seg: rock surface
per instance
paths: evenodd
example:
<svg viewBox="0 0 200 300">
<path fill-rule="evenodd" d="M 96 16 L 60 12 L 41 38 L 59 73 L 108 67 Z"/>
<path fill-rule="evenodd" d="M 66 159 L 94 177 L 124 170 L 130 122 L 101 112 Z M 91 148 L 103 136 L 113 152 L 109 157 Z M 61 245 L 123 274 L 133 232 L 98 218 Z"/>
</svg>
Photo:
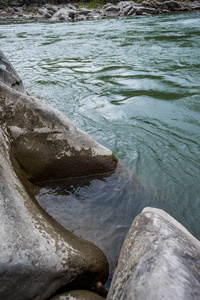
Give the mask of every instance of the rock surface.
<svg viewBox="0 0 200 300">
<path fill-rule="evenodd" d="M 101 300 L 106 299 L 93 292 L 88 291 L 84 290 L 72 290 L 72 291 L 61 294 L 56 296 L 49 300 Z"/>
<path fill-rule="evenodd" d="M 185 11 L 196 10 L 200 9 L 199 2 L 197 1 L 179 1 L 169 0 L 157 1 L 146 0 L 142 1 L 134 1 L 111 1 L 114 3 L 106 3 L 102 8 L 100 4 L 98 9 L 89 9 L 82 7 L 76 7 L 70 4 L 64 5 L 54 5 L 46 4 L 39 8 L 36 6 L 30 7 L 28 12 L 26 6 L 22 7 L 9 7 L 1 6 L 0 13 L 0 17 L 11 18 L 33 18 L 38 19 L 42 18 L 44 19 L 59 20 L 63 21 L 65 20 L 70 21 L 91 20 L 117 17 L 126 16 L 147 15 L 152 14 L 165 13 Z"/>
<path fill-rule="evenodd" d="M 200 299 L 200 242 L 196 239 L 178 222 L 165 212 L 159 209 L 151 208 L 145 208 L 135 219 L 123 245 L 118 262 L 118 265 L 113 278 L 107 300 L 158 300 L 162 299 L 181 300 L 196 300 Z"/>
<path fill-rule="evenodd" d="M 8 300 L 12 299 L 21 300 L 46 299 L 63 287 L 88 289 L 94 286 L 97 281 L 106 282 L 108 275 L 108 262 L 102 251 L 93 244 L 78 237 L 65 229 L 49 216 L 45 212 L 37 203 L 32 192 L 32 185 L 26 178 L 35 181 L 68 176 L 71 171 L 73 175 L 80 174 L 81 165 L 83 174 L 93 170 L 97 167 L 98 171 L 104 171 L 114 168 L 112 152 L 100 145 L 86 134 L 76 128 L 62 114 L 42 104 L 37 100 L 17 91 L 10 87 L 10 76 L 12 67 L 8 73 L 8 78 L 4 76 L 4 83 L 0 80 L 0 219 L 0 227 L 1 231 L 0 240 L 0 299 Z M 79 152 L 78 166 L 72 167 Z M 71 154 L 73 164 L 67 163 Z M 93 166 L 87 167 L 91 158 Z M 60 166 L 64 170 L 59 172 Z M 47 155 L 51 157 L 50 162 Z M 53 163 L 50 168 L 53 156 Z"/>
<path fill-rule="evenodd" d="M 69 177 L 82 176 L 99 173 L 104 173 L 114 170 L 117 164 L 117 160 L 111 151 L 99 144 L 86 133 L 78 129 L 62 114 L 58 111 L 42 103 L 38 100 L 24 94 L 18 92 L 10 88 L 0 81 L 0 101 L 1 113 L 0 117 L 2 126 L 6 129 L 6 133 L 10 141 L 10 150 L 30 181 L 38 184 L 44 181 L 61 179 Z"/>
<path fill-rule="evenodd" d="M 1 50 L 0 51 L 0 81 L 1 81 L 10 87 L 14 89 L 23 93 L 25 92 L 25 90 L 21 79 L 9 61 Z"/>
</svg>

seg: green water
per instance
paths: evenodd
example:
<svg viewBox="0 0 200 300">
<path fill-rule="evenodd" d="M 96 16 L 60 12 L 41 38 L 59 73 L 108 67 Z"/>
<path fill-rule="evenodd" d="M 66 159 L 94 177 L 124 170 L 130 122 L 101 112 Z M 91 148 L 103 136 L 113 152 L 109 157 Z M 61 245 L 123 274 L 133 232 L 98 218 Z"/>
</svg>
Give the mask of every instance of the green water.
<svg viewBox="0 0 200 300">
<path fill-rule="evenodd" d="M 115 174 L 108 178 L 101 179 L 97 178 L 86 184 L 81 183 L 68 182 L 69 189 L 64 188 L 65 192 L 59 192 L 57 188 L 43 190 L 38 198 L 42 205 L 64 225 L 79 234 L 97 243 L 111 257 L 110 261 L 115 261 L 107 248 L 116 248 L 118 253 L 125 235 L 134 217 L 146 206 L 152 206 L 164 209 L 189 229 L 200 240 L 200 183 L 199 179 L 200 165 L 200 103 L 200 15 L 196 13 L 115 19 L 74 23 L 60 22 L 12 22 L 2 21 L 0 27 L 0 47 L 5 53 L 19 72 L 29 93 L 52 105 L 64 113 L 80 128 L 89 133 L 98 141 L 113 151 L 118 158 L 152 190 L 148 195 L 133 185 L 132 179 L 123 184 Z M 81 225 L 85 228 L 81 232 Z"/>
</svg>

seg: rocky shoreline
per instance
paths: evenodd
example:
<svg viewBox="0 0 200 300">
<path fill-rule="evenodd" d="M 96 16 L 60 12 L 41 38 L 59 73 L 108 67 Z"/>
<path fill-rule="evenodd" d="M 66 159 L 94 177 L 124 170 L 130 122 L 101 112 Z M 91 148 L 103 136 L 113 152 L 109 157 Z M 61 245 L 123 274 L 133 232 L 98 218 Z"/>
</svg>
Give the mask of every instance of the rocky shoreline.
<svg viewBox="0 0 200 300">
<path fill-rule="evenodd" d="M 38 4 L 28 5 L 22 5 L 15 3 L 7 4 L 3 2 L 0 2 L 0 19 L 36 19 L 58 21 L 75 21 L 96 20 L 117 17 L 132 17 L 140 15 L 144 16 L 147 15 L 163 14 L 189 11 L 200 10 L 200 1 L 182 1 L 166 0 L 156 1 L 145 0 L 139 3 L 132 1 L 120 1 L 114 4 L 109 2 L 102 6 L 97 4 L 97 8 L 88 8 L 89 6 L 74 5 L 69 3 L 65 5 L 55 5 L 47 4 L 38 6 Z"/>
</svg>

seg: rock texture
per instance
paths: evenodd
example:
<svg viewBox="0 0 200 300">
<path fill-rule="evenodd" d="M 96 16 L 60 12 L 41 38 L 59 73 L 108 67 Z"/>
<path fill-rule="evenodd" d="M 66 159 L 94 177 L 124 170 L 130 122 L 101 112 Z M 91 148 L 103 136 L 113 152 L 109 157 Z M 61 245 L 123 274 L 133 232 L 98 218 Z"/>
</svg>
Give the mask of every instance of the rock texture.
<svg viewBox="0 0 200 300">
<path fill-rule="evenodd" d="M 9 61 L 1 50 L 0 51 L 0 81 L 1 81 L 10 87 L 14 89 L 23 93 L 25 92 L 25 90 L 21 79 Z"/>
<path fill-rule="evenodd" d="M 72 290 L 72 291 L 61 294 L 56 296 L 49 300 L 103 300 L 106 299 L 93 292 L 88 291 L 84 290 Z"/>
<path fill-rule="evenodd" d="M 13 299 L 20 300 L 47 299 L 58 290 L 63 287 L 72 288 L 92 288 L 97 281 L 106 282 L 108 275 L 108 265 L 106 257 L 100 249 L 93 244 L 78 237 L 66 230 L 50 217 L 43 210 L 37 203 L 33 195 L 32 185 L 28 179 L 35 182 L 70 176 L 84 175 L 90 172 L 103 172 L 115 169 L 116 160 L 111 152 L 96 142 L 89 136 L 78 129 L 60 113 L 42 104 L 37 100 L 10 87 L 11 85 L 10 74 L 14 74 L 14 77 L 19 78 L 9 64 L 4 59 L 9 70 L 0 82 L 0 228 L 1 232 L 0 239 L 0 299 L 8 300 Z"/>
<path fill-rule="evenodd" d="M 28 12 L 26 6 L 22 7 L 19 7 L 12 3 L 12 7 L 7 7 L 4 5 L 0 5 L 0 17 L 11 18 L 33 18 L 38 19 L 40 18 L 56 20 L 78 21 L 83 20 L 91 20 L 107 18 L 111 18 L 120 16 L 129 16 L 144 15 L 175 12 L 195 10 L 199 10 L 200 6 L 198 1 L 182 0 L 177 1 L 171 0 L 154 1 L 150 0 L 144 0 L 140 1 L 125 1 L 112 1 L 112 3 L 106 3 L 102 8 L 100 4 L 97 9 L 88 9 L 84 7 L 76 7 L 70 4 L 64 5 L 52 5 L 46 4 L 39 8 L 36 6 L 29 6 Z"/>
<path fill-rule="evenodd" d="M 0 82 L 0 90 L 1 124 L 4 128 L 10 142 L 10 150 L 30 181 L 38 184 L 44 181 L 62 179 L 67 177 L 82 176 L 92 174 L 108 172 L 114 170 L 117 164 L 117 160 L 111 151 L 99 144 L 87 134 L 75 127 L 66 117 L 56 110 L 42 103 L 38 100 L 24 94 L 18 92 L 8 87 L 4 83 Z"/>
<path fill-rule="evenodd" d="M 129 232 L 126 238 L 119 258 L 118 265 L 113 278 L 107 300 L 148 300 L 158 300 L 162 299 L 181 300 L 200 299 L 200 242 L 196 239 L 178 222 L 165 212 L 159 209 L 151 208 L 145 208 L 135 219 Z"/>
</svg>

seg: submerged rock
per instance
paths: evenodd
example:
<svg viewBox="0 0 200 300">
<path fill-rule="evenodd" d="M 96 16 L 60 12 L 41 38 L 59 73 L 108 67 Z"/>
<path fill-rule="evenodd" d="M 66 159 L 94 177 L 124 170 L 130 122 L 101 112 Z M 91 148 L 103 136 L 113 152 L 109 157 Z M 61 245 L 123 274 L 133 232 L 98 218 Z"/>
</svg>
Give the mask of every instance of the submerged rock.
<svg viewBox="0 0 200 300">
<path fill-rule="evenodd" d="M 46 213 L 37 203 L 33 194 L 32 185 L 28 179 L 34 182 L 56 179 L 63 177 L 81 175 L 98 172 L 104 172 L 115 169 L 116 160 L 111 151 L 100 145 L 89 136 L 77 128 L 65 117 L 57 111 L 41 103 L 37 100 L 12 88 L 11 79 L 18 76 L 4 58 L 9 68 L 9 72 L 5 72 L 0 82 L 0 206 L 0 250 L 1 254 L 0 261 L 0 298 L 5 300 L 16 299 L 24 300 L 41 299 L 46 299 L 62 287 L 88 289 L 94 286 L 96 282 L 106 282 L 108 275 L 108 262 L 102 251 L 95 245 L 76 236 L 61 226 Z M 9 74 L 14 74 L 12 78 Z"/>
<path fill-rule="evenodd" d="M 178 222 L 165 212 L 159 209 L 151 208 L 145 208 L 135 219 L 123 245 L 107 299 L 128 300 L 152 300 L 169 299 L 178 300 L 183 299 L 192 300 L 196 300 L 200 299 L 200 242 L 196 239 Z"/>
</svg>

